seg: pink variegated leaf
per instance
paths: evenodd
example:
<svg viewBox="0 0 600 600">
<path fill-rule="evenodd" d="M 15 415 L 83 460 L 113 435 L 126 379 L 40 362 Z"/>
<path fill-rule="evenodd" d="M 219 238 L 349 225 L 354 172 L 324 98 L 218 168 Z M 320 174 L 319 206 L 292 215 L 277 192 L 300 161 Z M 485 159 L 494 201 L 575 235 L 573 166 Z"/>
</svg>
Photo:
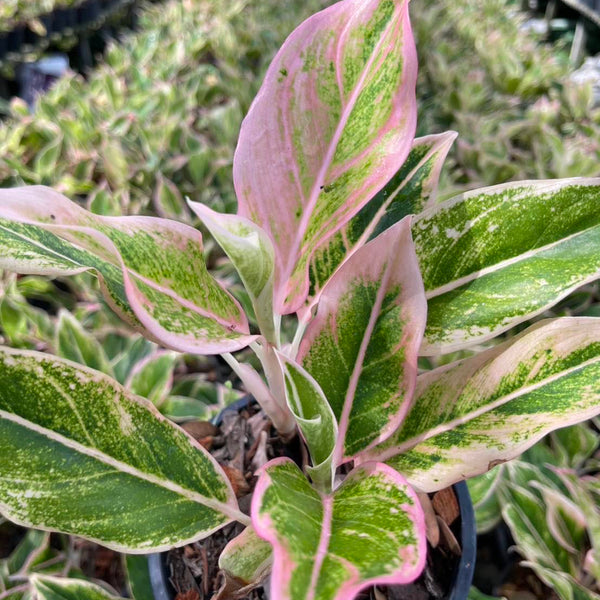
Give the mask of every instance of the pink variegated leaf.
<svg viewBox="0 0 600 600">
<path fill-rule="evenodd" d="M 379 463 L 366 463 L 354 469 L 332 494 L 322 494 L 312 487 L 295 463 L 285 457 L 271 461 L 261 469 L 252 504 L 252 521 L 257 534 L 272 544 L 274 561 L 271 579 L 271 597 L 280 600 L 351 600 L 362 588 L 375 584 L 404 584 L 413 581 L 424 568 L 426 553 L 425 518 L 417 496 L 402 476 L 386 465 Z"/>
<path fill-rule="evenodd" d="M 424 292 L 410 231 L 410 217 L 407 217 L 357 251 L 337 272 L 323 291 L 317 314 L 309 326 L 300 347 L 298 359 L 321 387 L 338 420 L 339 430 L 334 456 L 334 464 L 349 460 L 370 447 L 383 441 L 397 429 L 409 409 L 417 377 L 417 355 L 425 326 L 427 309 Z"/>
<path fill-rule="evenodd" d="M 432 492 L 486 471 L 498 464 L 516 457 L 546 434 L 556 429 L 589 419 L 600 413 L 600 319 L 587 317 L 564 318 L 540 322 L 505 343 L 466 359 L 419 375 L 413 406 L 400 428 L 381 445 L 370 450 L 365 459 L 385 462 L 404 474 L 413 486 L 425 492 Z"/>
<path fill-rule="evenodd" d="M 271 64 L 262 87 L 242 125 L 238 147 L 234 159 L 234 180 L 239 203 L 239 215 L 251 219 L 268 233 L 276 247 L 275 308 L 282 313 L 290 313 L 300 308 L 308 293 L 308 264 L 314 250 L 362 208 L 390 179 L 407 157 L 415 130 L 416 116 L 415 84 L 417 61 L 408 15 L 408 0 L 344 0 L 309 18 L 291 34 Z"/>
<path fill-rule="evenodd" d="M 312 307 L 317 303 L 320 293 L 335 271 L 358 249 L 409 214 L 417 214 L 434 204 L 441 170 L 449 150 L 457 135 L 455 131 L 449 131 L 444 133 L 414 139 L 410 153 L 405 162 L 383 189 L 357 214 L 315 251 L 310 263 L 310 284 L 309 303 Z"/>
<path fill-rule="evenodd" d="M 175 350 L 209 354 L 234 351 L 248 345 L 255 337 L 248 335 L 247 320 L 239 304 L 207 271 L 203 256 L 202 238 L 199 232 L 181 223 L 148 217 L 104 217 L 90 213 L 48 187 L 35 187 L 0 190 L 0 267 L 20 272 L 52 275 L 69 274 L 90 270 L 98 274 L 101 286 L 108 303 L 122 318 L 151 339 Z"/>
</svg>

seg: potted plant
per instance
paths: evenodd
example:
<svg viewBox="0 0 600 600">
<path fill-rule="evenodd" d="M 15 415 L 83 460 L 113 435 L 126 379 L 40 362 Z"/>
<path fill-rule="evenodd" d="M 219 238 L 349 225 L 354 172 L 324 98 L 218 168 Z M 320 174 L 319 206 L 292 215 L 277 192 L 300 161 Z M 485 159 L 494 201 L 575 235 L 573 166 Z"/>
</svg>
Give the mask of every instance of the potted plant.
<svg viewBox="0 0 600 600">
<path fill-rule="evenodd" d="M 406 0 L 343 0 L 303 22 L 281 47 L 243 124 L 233 166 L 239 213 L 225 216 L 195 202 L 188 203 L 231 259 L 247 291 L 247 311 L 205 268 L 201 233 L 185 224 L 151 217 L 105 217 L 92 214 L 44 186 L 0 190 L 0 266 L 19 272 L 55 275 L 95 272 L 107 302 L 133 328 L 174 351 L 223 355 L 285 441 L 300 436 L 305 453 L 300 465 L 284 457 L 261 464 L 249 514 L 240 509 L 227 474 L 210 453 L 148 403 L 130 394 L 108 376 L 43 353 L 0 348 L 0 511 L 19 524 L 80 535 L 129 553 L 157 552 L 205 538 L 235 520 L 247 528 L 228 544 L 218 560 L 231 581 L 253 587 L 269 572 L 271 598 L 349 599 L 371 584 L 405 584 L 418 577 L 426 561 L 425 494 L 442 489 L 514 457 L 551 430 L 600 414 L 600 319 L 564 318 L 541 322 L 495 345 L 491 340 L 539 314 L 577 287 L 600 276 L 600 179 L 512 183 L 470 192 L 437 205 L 434 198 L 439 169 L 455 136 L 452 132 L 414 140 L 416 60 Z M 436 357 L 468 348 L 459 360 L 418 374 L 418 357 Z M 264 375 L 231 354 L 247 348 L 259 359 Z M 297 327 L 289 341 L 282 338 L 282 324 Z"/>
</svg>

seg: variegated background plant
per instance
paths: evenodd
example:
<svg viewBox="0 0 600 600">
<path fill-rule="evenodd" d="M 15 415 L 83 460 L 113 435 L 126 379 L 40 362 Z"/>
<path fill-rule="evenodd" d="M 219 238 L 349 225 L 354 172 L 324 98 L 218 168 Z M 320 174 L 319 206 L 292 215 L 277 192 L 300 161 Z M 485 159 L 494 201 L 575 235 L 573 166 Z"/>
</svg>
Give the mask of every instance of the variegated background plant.
<svg viewBox="0 0 600 600">
<path fill-rule="evenodd" d="M 152 356 L 172 365 L 172 351 L 223 356 L 285 439 L 299 433 L 311 459 L 306 465 L 278 458 L 261 467 L 249 516 L 241 511 L 229 480 L 215 458 L 150 403 L 133 394 L 145 383 L 144 362 L 128 369 L 81 342 L 89 367 L 30 349 L 0 348 L 0 511 L 12 521 L 46 530 L 73 533 L 132 554 L 164 550 L 202 539 L 235 519 L 248 527 L 223 553 L 220 566 L 249 586 L 262 581 L 272 561 L 270 590 L 275 599 L 348 599 L 372 583 L 401 584 L 415 580 L 426 560 L 425 517 L 417 493 L 437 491 L 517 456 L 548 432 L 600 414 L 600 319 L 566 318 L 542 321 L 514 335 L 503 335 L 542 313 L 578 287 L 600 277 L 600 178 L 519 182 L 472 191 L 438 204 L 435 197 L 441 167 L 455 137 L 453 132 L 416 138 L 416 56 L 406 0 L 343 0 L 308 19 L 293 32 L 274 59 L 241 128 L 233 169 L 239 214 L 222 214 L 194 201 L 188 203 L 236 267 L 247 293 L 246 309 L 206 267 L 201 232 L 184 223 L 145 216 L 112 217 L 93 214 L 46 186 L 0 189 L 0 267 L 25 274 L 96 276 L 107 303 L 132 329 L 167 349 Z M 64 597 L 108 597 L 100 590 L 37 572 L 31 582 L 41 597 L 51 597 L 58 585 Z M 249 347 L 260 361 L 264 376 L 232 354 Z M 76 325 L 65 315 L 57 335 L 82 337 Z M 295 312 L 296 334 L 287 341 L 281 333 Z M 419 356 L 441 366 L 419 374 Z M 161 408 L 167 383 L 155 391 Z M 447 356 L 462 351 L 455 363 Z"/>
</svg>

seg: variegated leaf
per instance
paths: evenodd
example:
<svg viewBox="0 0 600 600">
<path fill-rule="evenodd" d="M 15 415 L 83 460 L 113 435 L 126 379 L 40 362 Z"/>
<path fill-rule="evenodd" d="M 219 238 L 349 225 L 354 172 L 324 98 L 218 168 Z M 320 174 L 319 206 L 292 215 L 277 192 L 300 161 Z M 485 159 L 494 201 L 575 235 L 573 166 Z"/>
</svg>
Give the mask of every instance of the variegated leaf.
<svg viewBox="0 0 600 600">
<path fill-rule="evenodd" d="M 350 459 L 367 448 L 384 440 L 396 430 L 409 409 L 416 381 L 417 355 L 426 319 L 426 304 L 415 254 L 410 235 L 410 217 L 407 217 L 357 251 L 337 272 L 323 292 L 316 317 L 309 326 L 300 347 L 298 359 L 319 384 L 338 419 L 339 432 L 333 464 Z"/>
<path fill-rule="evenodd" d="M 160 415 L 150 403 L 132 395 L 107 376 L 61 359 L 35 352 L 0 348 L 0 512 L 18 523 L 48 530 L 57 530 L 96 540 L 109 547 L 130 552 L 146 552 L 179 546 L 211 534 L 234 518 L 243 520 L 228 480 L 214 459 L 183 431 Z"/>
<path fill-rule="evenodd" d="M 310 264 L 310 304 L 315 304 L 324 286 L 341 264 L 354 252 L 368 241 L 373 239 L 388 228 L 410 214 L 417 214 L 434 204 L 441 168 L 451 146 L 457 135 L 454 131 L 415 139 L 407 159 L 387 185 L 355 216 L 315 251 Z"/>
<path fill-rule="evenodd" d="M 529 181 L 513 183 L 472 191 L 431 208 L 413 220 L 413 234 L 428 300 L 428 323 L 421 353 L 427 355 L 449 352 L 490 338 L 542 312 L 579 286 L 600 277 L 600 178 L 545 181 Z"/>
<path fill-rule="evenodd" d="M 368 463 L 354 469 L 332 495 L 322 495 L 312 488 L 297 466 L 290 459 L 273 460 L 262 469 L 252 502 L 252 519 L 256 532 L 271 543 L 274 549 L 274 561 L 271 579 L 271 597 L 281 600 L 348 600 L 364 587 L 374 584 L 398 584 L 411 582 L 419 575 L 425 564 L 426 545 L 424 515 L 415 492 L 409 487 L 403 477 L 384 464 Z"/>
<path fill-rule="evenodd" d="M 52 275 L 77 273 L 93 269 L 98 275 L 107 301 L 118 314 L 148 337 L 176 350 L 209 354 L 237 350 L 247 345 L 255 337 L 249 335 L 246 317 L 236 300 L 211 277 L 204 262 L 201 234 L 188 226 L 172 221 L 148 217 L 102 217 L 88 212 L 51 189 L 36 186 L 0 190 L 0 267 L 20 272 Z"/>
<path fill-rule="evenodd" d="M 110 594 L 100 586 L 84 580 L 78 579 L 70 579 L 38 575 L 31 576 L 31 584 L 36 593 L 36 600 L 124 600 L 119 597 Z"/>
<path fill-rule="evenodd" d="M 308 19 L 292 33 L 272 62 L 261 88 L 242 126 L 234 163 L 234 180 L 239 203 L 239 214 L 257 223 L 269 234 L 276 248 L 275 309 L 282 313 L 290 313 L 300 308 L 308 293 L 308 264 L 313 251 L 366 204 L 395 173 L 408 154 L 415 130 L 416 116 L 415 85 L 417 63 L 408 14 L 408 0 L 343 0 Z"/>
<path fill-rule="evenodd" d="M 338 435 L 338 429 L 337 422 L 331 407 L 318 384 L 300 365 L 281 354 L 278 354 L 284 371 L 287 403 L 293 414 L 311 455 L 312 466 L 307 468 L 309 474 L 315 484 L 323 491 L 329 492 L 333 484 L 335 469 L 333 461 L 333 453 Z"/>
<path fill-rule="evenodd" d="M 251 221 L 239 216 L 217 213 L 201 203 L 188 201 L 189 207 L 194 211 L 229 257 L 236 268 L 250 297 L 261 332 L 271 343 L 277 343 L 273 316 L 273 285 L 275 258 L 274 248 L 269 238 L 263 230 Z"/>
<path fill-rule="evenodd" d="M 271 570 L 272 562 L 272 545 L 258 536 L 252 527 L 248 527 L 227 544 L 219 556 L 219 567 L 228 575 L 244 585 L 258 584 L 265 580 Z"/>
<path fill-rule="evenodd" d="M 386 462 L 407 476 L 408 480 L 419 489 L 429 492 L 444 488 L 458 481 L 484 472 L 501 462 L 514 458 L 550 431 L 588 419 L 600 413 L 600 319 L 583 318 L 563 318 L 539 323 L 508 342 L 467 359 L 425 373 L 419 377 L 413 406 L 405 421 L 392 438 L 370 453 L 369 457 Z"/>
</svg>

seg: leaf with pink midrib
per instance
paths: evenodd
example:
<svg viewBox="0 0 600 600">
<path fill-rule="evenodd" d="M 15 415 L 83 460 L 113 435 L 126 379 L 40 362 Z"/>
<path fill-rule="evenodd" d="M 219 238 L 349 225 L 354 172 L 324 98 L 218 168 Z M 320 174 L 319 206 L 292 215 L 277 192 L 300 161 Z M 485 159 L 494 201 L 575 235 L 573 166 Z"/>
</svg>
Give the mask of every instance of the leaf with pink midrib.
<svg viewBox="0 0 600 600">
<path fill-rule="evenodd" d="M 256 222 L 270 235 L 276 249 L 275 307 L 283 314 L 299 309 L 308 294 L 308 265 L 313 251 L 364 206 L 396 172 L 408 154 L 416 126 L 416 55 L 409 21 L 407 0 L 344 0 L 311 17 L 291 34 L 271 64 L 262 87 L 243 123 L 234 160 L 234 180 L 239 203 L 239 214 Z"/>
<path fill-rule="evenodd" d="M 271 597 L 281 600 L 351 600 L 361 589 L 374 584 L 406 584 L 417 578 L 425 565 L 426 547 L 424 514 L 415 493 L 400 474 L 382 463 L 367 463 L 355 468 L 332 494 L 321 494 L 311 486 L 296 464 L 285 457 L 270 462 L 261 469 L 252 504 L 252 521 L 257 534 L 272 544 L 274 560 L 271 582 Z"/>
<path fill-rule="evenodd" d="M 198 231 L 180 223 L 149 217 L 103 217 L 90 213 L 51 189 L 39 187 L 0 190 L 0 266 L 17 271 L 56 274 L 92 269 L 98 273 L 102 290 L 109 303 L 126 321 L 152 339 L 175 350 L 203 353 L 217 353 L 237 350 L 247 345 L 255 338 L 249 335 L 246 317 L 236 300 L 208 273 L 203 257 L 202 237 Z"/>
<path fill-rule="evenodd" d="M 356 252 L 337 272 L 324 289 L 316 316 L 309 326 L 300 347 L 298 360 L 320 385 L 338 420 L 339 432 L 334 457 L 335 464 L 349 460 L 370 447 L 383 441 L 395 431 L 409 410 L 417 376 L 417 355 L 425 328 L 427 307 L 422 283 L 410 231 L 410 217 L 407 217 Z"/>
</svg>

